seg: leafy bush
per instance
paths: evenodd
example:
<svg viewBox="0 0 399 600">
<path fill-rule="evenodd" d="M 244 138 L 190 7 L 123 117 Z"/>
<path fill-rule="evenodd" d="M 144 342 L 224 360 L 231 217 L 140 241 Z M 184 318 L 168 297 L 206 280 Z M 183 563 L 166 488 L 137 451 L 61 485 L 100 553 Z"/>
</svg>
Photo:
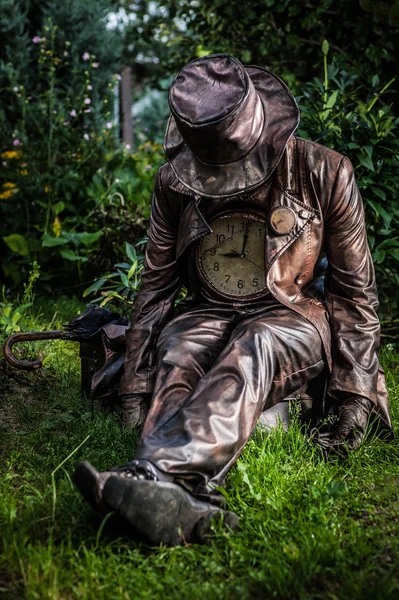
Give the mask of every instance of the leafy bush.
<svg viewBox="0 0 399 600">
<path fill-rule="evenodd" d="M 363 197 L 370 245 L 375 265 L 383 312 L 386 316 L 399 310 L 399 299 L 392 296 L 392 289 L 399 287 L 399 204 L 397 193 L 399 186 L 399 118 L 394 116 L 391 105 L 385 105 L 383 96 L 395 80 L 393 79 L 382 85 L 377 74 L 372 79 L 370 93 L 360 85 L 357 77 L 339 69 L 335 63 L 327 64 L 328 45 L 325 41 L 323 47 L 325 62 L 324 80 L 317 78 L 302 88 L 302 95 L 299 99 L 302 117 L 299 134 L 337 150 L 350 158 L 354 166 L 357 181 Z"/>
<path fill-rule="evenodd" d="M 391 7 L 393 0 L 384 1 L 362 0 L 361 4 L 367 3 L 375 6 L 374 15 L 364 11 L 358 0 L 320 0 L 316 1 L 286 0 L 204 0 L 197 2 L 190 0 L 160 0 L 151 4 L 151 8 L 144 2 L 127 3 L 122 0 L 116 0 L 116 4 L 122 6 L 130 18 L 125 18 L 124 52 L 125 60 L 134 65 L 137 79 L 142 80 L 144 74 L 152 77 L 156 85 L 164 77 L 175 73 L 187 62 L 195 57 L 214 52 L 227 52 L 235 56 L 245 64 L 253 64 L 263 66 L 279 74 L 296 93 L 299 82 L 309 81 L 322 67 L 322 60 L 317 50 L 324 39 L 328 39 L 337 56 L 340 65 L 359 75 L 359 79 L 366 85 L 376 71 L 386 81 L 397 68 L 397 57 L 399 53 L 399 37 L 388 14 L 380 14 L 382 8 L 386 13 Z"/>
<path fill-rule="evenodd" d="M 40 275 L 40 268 L 37 262 L 34 262 L 31 266 L 31 271 L 30 269 L 28 280 L 23 287 L 24 290 L 19 303 L 12 303 L 7 300 L 4 287 L 2 291 L 2 299 L 0 302 L 0 334 L 2 333 L 8 335 L 21 331 L 20 322 L 23 316 L 27 314 L 33 305 L 34 297 L 33 289 L 36 282 Z"/>
<path fill-rule="evenodd" d="M 127 259 L 131 262 L 123 262 L 114 265 L 114 270 L 98 279 L 88 288 L 84 291 L 83 296 L 97 295 L 98 296 L 90 301 L 93 303 L 98 303 L 102 307 L 110 302 L 118 307 L 125 307 L 133 304 L 134 298 L 136 297 L 141 281 L 141 273 L 144 266 L 144 260 L 143 247 L 147 241 L 147 237 L 136 244 L 135 247 L 126 242 L 125 250 Z M 141 251 L 137 255 L 136 247 Z"/>
<path fill-rule="evenodd" d="M 0 52 L 1 99 L 0 122 L 0 155 L 1 159 L 0 192 L 2 269 L 7 281 L 17 284 L 25 280 L 31 261 L 38 258 L 42 267 L 42 280 L 68 276 L 76 278 L 76 272 L 71 273 L 71 265 L 77 265 L 79 273 L 88 252 L 97 246 L 101 233 L 83 222 L 89 208 L 85 188 L 103 161 L 104 155 L 118 144 L 113 121 L 114 90 L 117 84 L 116 67 L 104 56 L 110 41 L 103 18 L 104 1 L 100 0 L 96 9 L 87 1 L 68 0 L 61 6 L 55 2 L 38 3 L 38 12 L 32 15 L 22 0 L 12 3 L 6 0 L 0 19 L 0 30 L 7 33 L 6 42 Z M 113 62 L 118 54 L 118 43 L 114 41 Z M 98 54 L 104 59 L 105 65 L 99 62 Z M 57 238 L 58 242 L 52 244 L 49 238 Z"/>
</svg>

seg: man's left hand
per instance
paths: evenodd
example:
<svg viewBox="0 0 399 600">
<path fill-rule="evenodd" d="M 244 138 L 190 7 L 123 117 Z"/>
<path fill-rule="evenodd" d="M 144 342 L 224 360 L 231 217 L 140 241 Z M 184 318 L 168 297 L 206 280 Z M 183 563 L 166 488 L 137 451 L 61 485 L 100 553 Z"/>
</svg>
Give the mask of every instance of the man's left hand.
<svg viewBox="0 0 399 600">
<path fill-rule="evenodd" d="M 322 449 L 326 460 L 332 452 L 343 456 L 350 450 L 357 449 L 361 444 L 366 434 L 368 419 L 372 409 L 373 405 L 372 401 L 367 398 L 360 396 L 352 396 L 343 401 L 338 412 L 339 421 L 336 427 L 333 431 L 326 433 L 319 433 L 314 438 L 314 443 Z"/>
</svg>

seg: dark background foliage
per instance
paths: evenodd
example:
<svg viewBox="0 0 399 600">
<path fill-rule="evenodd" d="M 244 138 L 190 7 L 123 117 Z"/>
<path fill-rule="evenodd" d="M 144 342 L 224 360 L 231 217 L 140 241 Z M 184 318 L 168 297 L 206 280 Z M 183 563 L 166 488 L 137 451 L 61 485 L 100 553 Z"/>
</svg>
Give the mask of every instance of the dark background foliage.
<svg viewBox="0 0 399 600">
<path fill-rule="evenodd" d="M 148 2 L 123 0 L 115 3 L 116 7 L 121 7 L 130 15 L 134 14 L 134 20 L 130 21 L 125 30 L 124 60 L 132 65 L 139 80 L 151 74 L 158 78 L 165 74 L 173 74 L 186 62 L 202 52 L 228 52 L 240 59 L 243 63 L 260 65 L 275 71 L 291 85 L 296 82 L 305 82 L 322 71 L 323 59 L 319 51 L 323 40 L 327 39 L 339 65 L 358 75 L 364 84 L 370 85 L 370 74 L 378 73 L 382 79 L 389 79 L 398 71 L 399 51 L 399 35 L 387 15 L 376 16 L 364 11 L 357 0 L 321 0 L 317 1 L 289 0 L 203 0 L 196 2 L 189 0 L 160 0 L 150 11 Z"/>
</svg>

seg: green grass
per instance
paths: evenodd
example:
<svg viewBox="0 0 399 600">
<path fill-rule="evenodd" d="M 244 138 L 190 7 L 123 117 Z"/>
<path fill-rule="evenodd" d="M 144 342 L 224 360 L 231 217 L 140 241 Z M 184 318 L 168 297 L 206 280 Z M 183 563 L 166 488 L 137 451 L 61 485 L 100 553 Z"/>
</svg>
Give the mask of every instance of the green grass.
<svg viewBox="0 0 399 600">
<path fill-rule="evenodd" d="M 98 406 L 80 399 L 78 345 L 54 342 L 41 347 L 48 356 L 44 372 L 28 375 L 14 372 L 2 365 L 0 378 L 3 394 L 0 403 L 0 531 L 2 543 L 0 555 L 0 590 L 6 598 L 50 599 L 197 599 L 246 598 L 324 599 L 399 599 L 399 440 L 387 443 L 371 438 L 345 461 L 324 462 L 296 424 L 286 433 L 279 429 L 269 436 L 259 432 L 251 439 L 237 465 L 229 474 L 226 491 L 229 507 L 241 516 L 242 530 L 232 535 L 217 526 L 210 546 L 189 546 L 170 549 L 141 546 L 128 539 L 111 518 L 102 522 L 75 492 L 70 476 L 76 462 L 86 458 L 100 469 L 125 463 L 133 456 L 137 436 L 122 427 L 119 414 L 102 411 Z M 393 349 L 383 351 L 383 362 L 387 369 L 394 423 L 399 420 L 399 366 Z M 54 327 L 74 316 L 79 304 L 65 302 L 58 304 Z M 41 316 L 25 320 L 24 327 L 44 327 L 47 318 Z M 50 320 L 56 308 L 47 305 L 43 311 Z"/>
</svg>

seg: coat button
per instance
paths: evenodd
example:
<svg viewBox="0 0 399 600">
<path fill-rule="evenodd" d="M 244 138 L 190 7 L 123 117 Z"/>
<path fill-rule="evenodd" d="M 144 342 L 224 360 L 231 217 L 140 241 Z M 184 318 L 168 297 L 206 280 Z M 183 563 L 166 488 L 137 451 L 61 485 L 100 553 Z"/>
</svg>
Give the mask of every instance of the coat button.
<svg viewBox="0 0 399 600">
<path fill-rule="evenodd" d="M 295 279 L 295 283 L 298 285 L 302 285 L 304 281 L 304 277 L 303 279 L 302 275 L 298 275 Z"/>
<path fill-rule="evenodd" d="M 307 219 L 310 215 L 310 213 L 308 211 L 304 210 L 300 210 L 299 215 L 302 218 Z"/>
</svg>

